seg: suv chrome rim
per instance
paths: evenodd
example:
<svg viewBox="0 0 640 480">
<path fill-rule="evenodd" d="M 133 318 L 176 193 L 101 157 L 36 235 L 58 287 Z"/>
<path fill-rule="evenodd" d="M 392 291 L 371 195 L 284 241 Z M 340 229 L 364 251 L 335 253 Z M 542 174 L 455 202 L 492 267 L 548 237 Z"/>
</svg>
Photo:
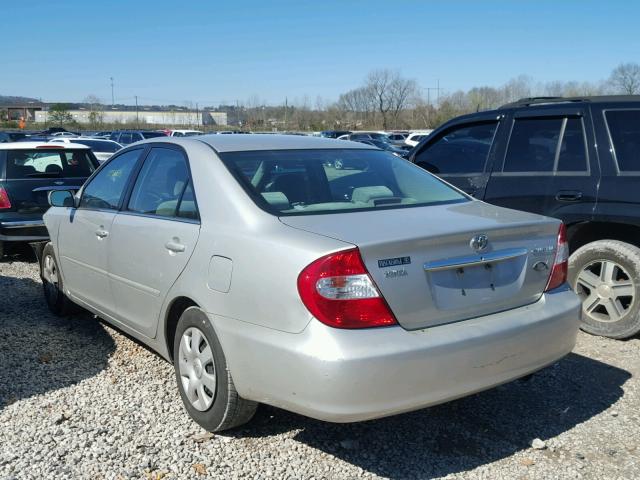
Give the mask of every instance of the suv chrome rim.
<svg viewBox="0 0 640 480">
<path fill-rule="evenodd" d="M 208 409 L 214 401 L 216 390 L 216 380 L 215 363 L 212 350 L 203 332 L 195 327 L 189 327 L 182 335 L 179 348 L 179 371 L 184 393 L 193 407 L 200 412 Z"/>
<path fill-rule="evenodd" d="M 583 302 L 583 312 L 593 319 L 602 322 L 615 322 L 622 319 L 633 305 L 635 296 L 635 286 L 628 272 L 619 264 L 610 260 L 598 260 L 585 266 L 576 278 L 576 290 Z"/>
<path fill-rule="evenodd" d="M 43 260 L 43 277 L 45 281 L 44 285 L 47 295 L 54 300 L 58 293 L 59 289 L 59 283 L 57 270 L 55 262 L 52 255 L 46 255 Z"/>
</svg>

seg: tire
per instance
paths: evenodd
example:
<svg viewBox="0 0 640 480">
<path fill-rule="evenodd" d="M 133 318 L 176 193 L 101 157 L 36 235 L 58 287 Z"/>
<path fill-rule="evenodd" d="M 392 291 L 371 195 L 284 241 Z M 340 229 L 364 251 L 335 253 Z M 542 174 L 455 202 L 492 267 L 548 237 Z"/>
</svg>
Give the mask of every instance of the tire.
<svg viewBox="0 0 640 480">
<path fill-rule="evenodd" d="M 600 240 L 588 244 L 578 249 L 570 256 L 568 278 L 570 284 L 583 301 L 581 329 L 592 334 L 618 339 L 628 338 L 640 331 L 640 248 L 624 242 L 615 240 Z"/>
<path fill-rule="evenodd" d="M 43 288 L 45 300 L 50 311 L 58 316 L 68 316 L 80 309 L 73 302 L 68 299 L 64 293 L 63 282 L 59 272 L 59 268 L 52 244 L 47 243 L 42 252 L 42 256 L 40 260 L 40 272 Z"/>
<path fill-rule="evenodd" d="M 4 254 L 4 242 L 0 241 L 0 261 L 3 258 Z"/>
<path fill-rule="evenodd" d="M 231 429 L 247 422 L 254 416 L 258 403 L 241 398 L 236 390 L 219 340 L 207 315 L 197 307 L 190 307 L 184 311 L 178 322 L 173 345 L 173 362 L 179 391 L 187 412 L 198 424 L 208 431 L 215 432 Z M 195 352 L 194 340 L 199 343 L 198 353 Z"/>
</svg>

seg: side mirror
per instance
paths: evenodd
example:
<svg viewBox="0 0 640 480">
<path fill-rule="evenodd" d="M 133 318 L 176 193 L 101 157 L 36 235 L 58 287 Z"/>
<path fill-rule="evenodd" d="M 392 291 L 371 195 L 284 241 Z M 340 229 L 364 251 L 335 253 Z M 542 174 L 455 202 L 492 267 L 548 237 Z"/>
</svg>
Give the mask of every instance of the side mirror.
<svg viewBox="0 0 640 480">
<path fill-rule="evenodd" d="M 56 207 L 75 207 L 75 199 L 72 191 L 66 190 L 54 190 L 49 192 L 48 197 L 48 201 L 51 206 Z"/>
</svg>

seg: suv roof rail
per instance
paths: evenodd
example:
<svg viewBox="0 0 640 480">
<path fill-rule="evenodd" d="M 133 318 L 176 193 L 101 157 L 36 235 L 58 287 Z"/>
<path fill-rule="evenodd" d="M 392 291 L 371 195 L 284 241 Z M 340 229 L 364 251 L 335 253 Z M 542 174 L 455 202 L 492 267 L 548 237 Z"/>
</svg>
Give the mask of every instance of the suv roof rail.
<svg viewBox="0 0 640 480">
<path fill-rule="evenodd" d="M 513 102 L 508 103 L 501 106 L 500 109 L 545 104 L 551 103 L 574 102 L 588 101 L 588 98 L 575 98 L 577 97 L 570 98 L 554 96 L 543 96 L 539 97 L 530 97 L 522 98 Z"/>
</svg>

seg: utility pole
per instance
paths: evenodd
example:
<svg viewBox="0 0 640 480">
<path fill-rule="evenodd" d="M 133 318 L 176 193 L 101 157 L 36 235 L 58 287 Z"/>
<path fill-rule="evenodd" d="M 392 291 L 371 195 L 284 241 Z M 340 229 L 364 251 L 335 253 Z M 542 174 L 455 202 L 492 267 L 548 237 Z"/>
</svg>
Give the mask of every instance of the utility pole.
<svg viewBox="0 0 640 480">
<path fill-rule="evenodd" d="M 136 94 L 135 98 L 136 114 L 136 127 L 139 128 L 139 119 L 138 102 L 138 97 Z"/>
<path fill-rule="evenodd" d="M 239 102 L 240 101 L 236 100 L 236 110 L 237 124 L 239 128 L 240 126 L 240 117 Z"/>
<path fill-rule="evenodd" d="M 287 130 L 287 119 L 288 101 L 288 97 L 285 97 L 285 103 L 284 122 L 284 128 L 286 132 Z"/>
<path fill-rule="evenodd" d="M 198 118 L 199 114 L 199 106 L 197 102 L 196 103 L 196 123 L 199 127 L 202 123 Z"/>
<path fill-rule="evenodd" d="M 113 108 L 115 104 L 114 99 L 114 78 L 112 77 L 110 77 L 111 87 L 112 105 Z"/>
</svg>

